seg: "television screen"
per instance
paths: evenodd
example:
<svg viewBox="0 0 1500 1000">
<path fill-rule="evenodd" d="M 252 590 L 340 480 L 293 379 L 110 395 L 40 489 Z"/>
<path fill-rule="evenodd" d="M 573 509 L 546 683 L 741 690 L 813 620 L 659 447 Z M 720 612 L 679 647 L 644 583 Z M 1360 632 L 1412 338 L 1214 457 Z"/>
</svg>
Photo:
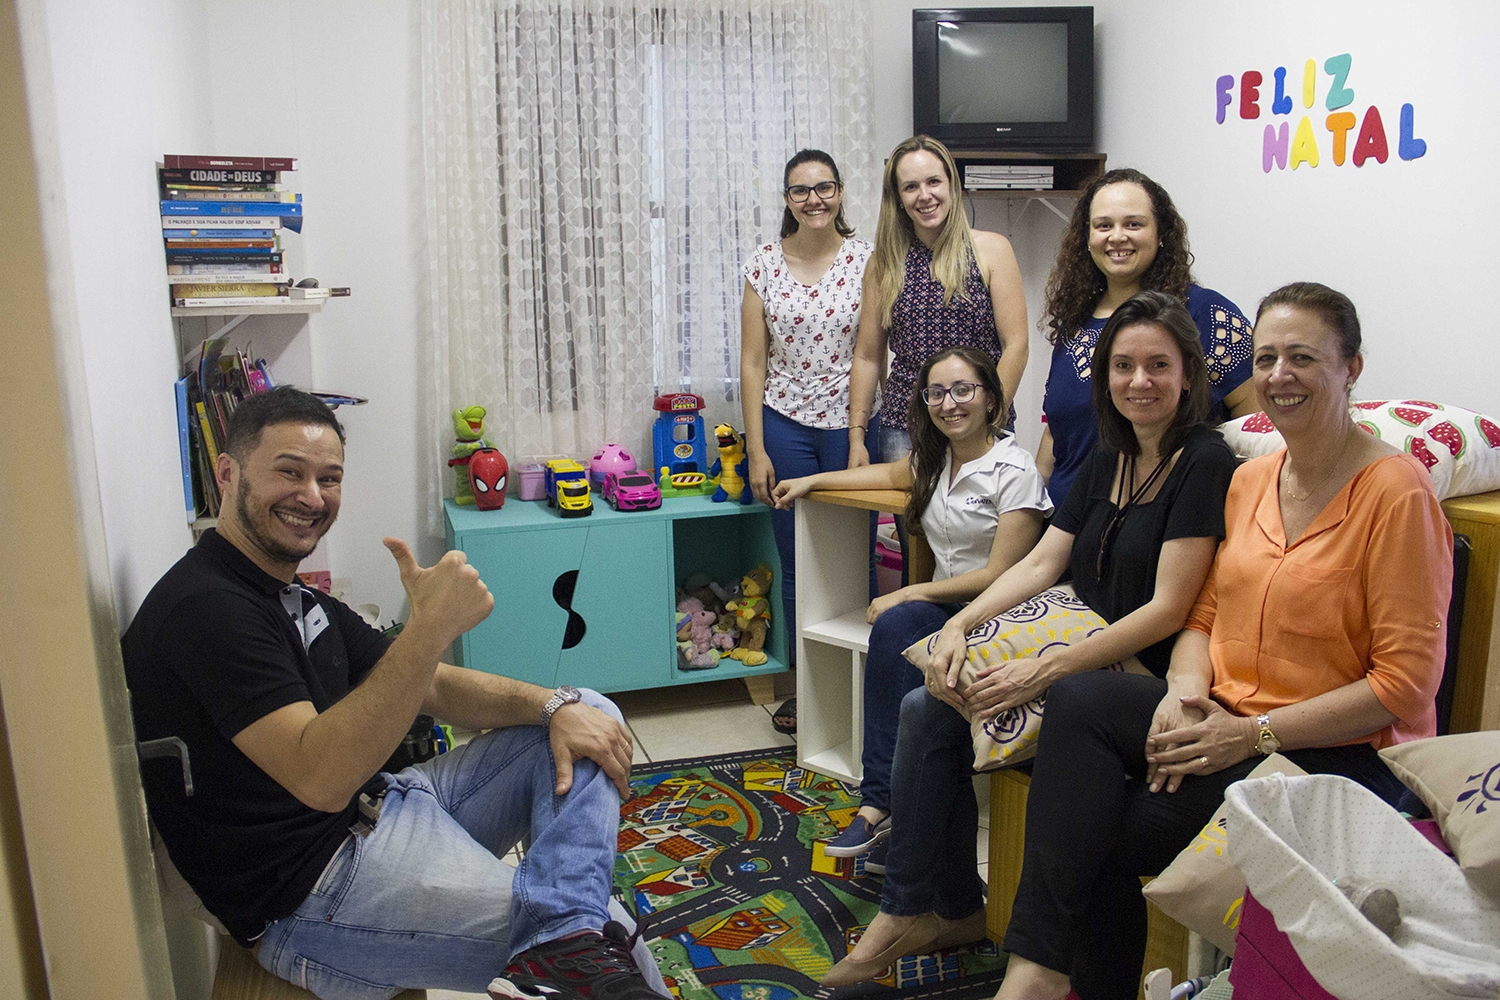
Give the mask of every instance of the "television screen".
<svg viewBox="0 0 1500 1000">
<path fill-rule="evenodd" d="M 939 121 L 945 124 L 984 123 L 994 121 L 1021 122 L 1066 122 L 1068 114 L 1068 25 L 1064 23 L 989 23 L 937 22 L 938 100 Z"/>
<path fill-rule="evenodd" d="M 955 148 L 995 150 L 1087 149 L 1094 138 L 1093 11 L 1091 7 L 1057 7 L 913 9 L 913 133 L 928 134 Z"/>
</svg>

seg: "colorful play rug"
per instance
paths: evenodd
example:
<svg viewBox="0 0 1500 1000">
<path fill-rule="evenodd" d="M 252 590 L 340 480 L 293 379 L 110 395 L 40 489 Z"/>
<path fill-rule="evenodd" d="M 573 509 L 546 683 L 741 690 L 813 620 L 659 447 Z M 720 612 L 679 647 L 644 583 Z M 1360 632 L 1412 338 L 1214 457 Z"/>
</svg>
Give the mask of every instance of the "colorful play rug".
<svg viewBox="0 0 1500 1000">
<path fill-rule="evenodd" d="M 837 780 L 798 768 L 792 751 L 778 748 L 633 767 L 631 784 L 640 794 L 623 806 L 615 875 L 616 889 L 641 918 L 649 945 L 672 992 L 683 1000 L 785 1000 L 822 995 L 816 981 L 849 950 L 878 910 L 881 880 L 863 871 L 863 860 L 826 858 L 819 839 L 830 837 L 849 822 L 859 805 L 851 789 Z M 904 1000 L 981 1000 L 997 992 L 1005 959 L 992 942 L 901 960 L 879 981 L 838 990 L 836 996 L 874 993 Z"/>
</svg>

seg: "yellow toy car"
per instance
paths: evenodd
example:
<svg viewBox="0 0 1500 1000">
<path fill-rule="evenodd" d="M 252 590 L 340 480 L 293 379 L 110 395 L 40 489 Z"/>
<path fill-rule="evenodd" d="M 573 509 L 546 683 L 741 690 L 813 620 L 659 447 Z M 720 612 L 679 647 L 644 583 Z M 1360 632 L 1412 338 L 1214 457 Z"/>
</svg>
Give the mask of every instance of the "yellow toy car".
<svg viewBox="0 0 1500 1000">
<path fill-rule="evenodd" d="M 570 459 L 554 459 L 548 461 L 545 473 L 545 486 L 548 505 L 557 507 L 561 516 L 566 517 L 586 516 L 592 513 L 593 507 L 586 471 L 578 462 Z"/>
</svg>

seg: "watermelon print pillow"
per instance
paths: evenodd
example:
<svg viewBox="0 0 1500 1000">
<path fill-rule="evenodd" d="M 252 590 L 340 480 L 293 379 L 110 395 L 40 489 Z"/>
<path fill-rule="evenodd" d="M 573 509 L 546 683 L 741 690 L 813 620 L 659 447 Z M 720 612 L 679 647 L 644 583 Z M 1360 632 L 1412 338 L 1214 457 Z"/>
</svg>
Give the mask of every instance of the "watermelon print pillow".
<svg viewBox="0 0 1500 1000">
<path fill-rule="evenodd" d="M 1351 403 L 1350 415 L 1362 429 L 1414 456 L 1429 470 L 1438 500 L 1500 489 L 1500 422 L 1461 407 L 1419 400 L 1374 400 Z M 1231 448 L 1240 459 L 1259 457 L 1283 447 L 1283 440 L 1266 414 L 1256 413 L 1224 423 L 1221 430 Z"/>
</svg>

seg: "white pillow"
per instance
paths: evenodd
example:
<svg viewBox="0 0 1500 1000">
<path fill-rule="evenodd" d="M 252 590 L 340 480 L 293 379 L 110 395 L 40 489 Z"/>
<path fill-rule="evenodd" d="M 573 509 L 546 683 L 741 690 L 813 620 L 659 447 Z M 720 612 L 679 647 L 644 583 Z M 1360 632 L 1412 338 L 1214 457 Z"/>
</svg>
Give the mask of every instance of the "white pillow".
<svg viewBox="0 0 1500 1000">
<path fill-rule="evenodd" d="M 1380 439 L 1413 455 L 1429 470 L 1438 500 L 1500 489 L 1500 422 L 1461 407 L 1418 400 L 1374 400 L 1352 403 L 1349 413 L 1360 427 Z M 1285 446 L 1281 436 L 1265 413 L 1257 413 L 1226 422 L 1220 429 L 1231 449 L 1242 459 L 1259 457 Z"/>
</svg>

